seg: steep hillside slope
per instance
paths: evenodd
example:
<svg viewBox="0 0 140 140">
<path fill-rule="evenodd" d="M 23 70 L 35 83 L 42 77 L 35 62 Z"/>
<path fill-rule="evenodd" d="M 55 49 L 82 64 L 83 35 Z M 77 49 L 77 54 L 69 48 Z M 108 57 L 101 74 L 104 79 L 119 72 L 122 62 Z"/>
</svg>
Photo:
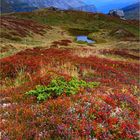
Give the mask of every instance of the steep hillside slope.
<svg viewBox="0 0 140 140">
<path fill-rule="evenodd" d="M 17 12 L 31 11 L 37 8 L 54 7 L 56 7 L 62 9 L 66 9 L 78 7 L 85 6 L 84 0 L 70 0 L 72 1 L 66 0 L 40 0 L 42 1 L 38 0 L 2 0 L 0 4 L 1 10 L 2 13 Z"/>
<path fill-rule="evenodd" d="M 125 14 L 125 18 L 128 19 L 134 19 L 139 20 L 140 16 L 140 3 L 136 3 L 134 4 L 133 4 L 122 9 L 123 10 Z"/>
</svg>

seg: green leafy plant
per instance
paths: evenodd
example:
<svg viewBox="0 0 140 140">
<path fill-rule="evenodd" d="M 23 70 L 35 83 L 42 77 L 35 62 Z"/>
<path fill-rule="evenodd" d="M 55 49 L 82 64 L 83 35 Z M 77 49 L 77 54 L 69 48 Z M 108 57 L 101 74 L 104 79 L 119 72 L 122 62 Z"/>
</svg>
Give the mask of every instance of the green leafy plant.
<svg viewBox="0 0 140 140">
<path fill-rule="evenodd" d="M 26 93 L 28 95 L 32 95 L 36 96 L 38 101 L 43 101 L 49 98 L 55 98 L 63 94 L 64 93 L 68 96 L 72 94 L 77 94 L 80 89 L 93 88 L 98 86 L 100 84 L 97 82 L 87 82 L 83 80 L 80 80 L 76 78 L 75 77 L 70 80 L 71 81 L 66 81 L 64 77 L 59 77 L 57 78 L 52 80 L 48 86 L 38 85 L 35 90 L 32 90 Z"/>
</svg>

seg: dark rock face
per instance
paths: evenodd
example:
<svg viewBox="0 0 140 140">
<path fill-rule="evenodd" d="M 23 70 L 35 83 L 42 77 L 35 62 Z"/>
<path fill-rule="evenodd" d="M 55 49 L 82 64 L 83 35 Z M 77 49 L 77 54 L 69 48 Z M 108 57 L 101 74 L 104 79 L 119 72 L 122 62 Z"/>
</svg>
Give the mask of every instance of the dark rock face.
<svg viewBox="0 0 140 140">
<path fill-rule="evenodd" d="M 124 14 L 123 10 L 110 10 L 109 13 L 110 16 L 118 17 L 122 19 L 126 19 L 124 18 Z"/>
</svg>

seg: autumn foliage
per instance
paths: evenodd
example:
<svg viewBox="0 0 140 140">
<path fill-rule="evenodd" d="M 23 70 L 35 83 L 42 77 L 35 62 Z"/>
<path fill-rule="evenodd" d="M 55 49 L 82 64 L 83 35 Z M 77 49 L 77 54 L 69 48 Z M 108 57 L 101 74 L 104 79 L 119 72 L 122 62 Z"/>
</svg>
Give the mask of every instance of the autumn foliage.
<svg viewBox="0 0 140 140">
<path fill-rule="evenodd" d="M 0 20 L 1 28 L 1 29 L 6 31 L 7 29 L 8 33 L 4 32 L 4 34 L 2 31 L 1 36 L 3 39 L 4 37 L 8 39 L 9 39 L 11 38 L 7 38 L 13 36 L 24 37 L 31 36 L 33 34 L 37 34 L 43 36 L 46 31 L 44 30 L 46 29 L 48 30 L 53 29 L 49 26 L 40 24 L 32 20 L 19 19 L 15 17 L 5 16 L 1 16 Z"/>
<path fill-rule="evenodd" d="M 139 104 L 138 100 L 139 86 L 138 78 L 139 70 L 139 63 L 134 63 L 122 61 L 115 61 L 108 59 L 98 57 L 90 54 L 88 57 L 82 57 L 78 54 L 76 49 L 54 49 L 56 48 L 46 49 L 35 48 L 33 49 L 29 49 L 20 52 L 14 55 L 0 60 L 1 86 L 3 87 L 0 94 L 2 98 L 2 102 L 8 102 L 5 105 L 1 106 L 1 120 L 0 130 L 2 134 L 2 139 L 45 139 L 98 139 L 114 140 L 115 139 L 138 139 L 138 135 L 139 127 L 138 123 L 139 113 Z M 77 94 L 68 96 L 64 94 L 53 99 L 52 98 L 38 104 L 35 96 L 29 96 L 24 93 L 36 88 L 36 85 L 42 85 L 46 86 L 49 85 L 52 79 L 59 75 L 64 77 L 68 81 L 74 76 L 87 82 L 94 82 L 92 81 L 100 82 L 100 84 L 97 88 L 89 89 L 88 88 L 79 90 Z M 10 79 L 14 83 L 19 76 L 20 71 L 22 71 L 27 80 L 17 86 L 7 85 L 7 79 Z M 82 52 L 87 50 L 83 48 Z M 79 52 L 80 54 L 80 47 Z"/>
</svg>

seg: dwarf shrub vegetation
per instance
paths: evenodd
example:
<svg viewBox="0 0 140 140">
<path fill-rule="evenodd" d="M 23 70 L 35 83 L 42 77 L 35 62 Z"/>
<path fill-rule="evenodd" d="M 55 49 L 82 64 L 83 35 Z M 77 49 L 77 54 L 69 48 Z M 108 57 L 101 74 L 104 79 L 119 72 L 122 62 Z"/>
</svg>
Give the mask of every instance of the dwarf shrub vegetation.
<svg viewBox="0 0 140 140">
<path fill-rule="evenodd" d="M 71 81 L 66 81 L 64 77 L 58 77 L 60 78 L 53 79 L 48 86 L 38 85 L 35 90 L 32 90 L 26 93 L 28 95 L 32 95 L 36 96 L 38 101 L 43 101 L 49 98 L 55 98 L 65 93 L 68 96 L 72 94 L 72 95 L 77 94 L 80 89 L 85 89 L 97 87 L 100 84 L 97 82 L 87 82 L 83 80 L 80 80 L 76 78 L 75 77 L 70 80 Z"/>
</svg>

